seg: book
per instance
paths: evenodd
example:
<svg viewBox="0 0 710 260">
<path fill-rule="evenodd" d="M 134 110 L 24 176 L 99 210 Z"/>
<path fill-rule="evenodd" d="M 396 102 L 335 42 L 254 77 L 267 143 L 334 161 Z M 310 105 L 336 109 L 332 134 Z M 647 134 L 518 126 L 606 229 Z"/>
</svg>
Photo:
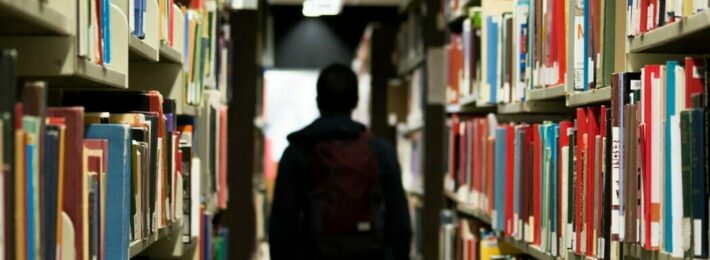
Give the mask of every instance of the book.
<svg viewBox="0 0 710 260">
<path fill-rule="evenodd" d="M 44 175 L 42 179 L 42 184 L 44 188 L 43 197 L 43 203 L 44 213 L 42 223 L 42 229 L 44 233 L 42 242 L 45 246 L 45 250 L 42 257 L 45 259 L 56 259 L 56 255 L 58 242 L 58 234 L 61 234 L 59 227 L 60 214 L 62 210 L 59 201 L 59 191 L 60 179 L 62 174 L 61 167 L 64 159 L 60 151 L 64 148 L 64 134 L 65 128 L 63 124 L 49 124 L 46 129 L 45 133 L 44 156 Z"/>
<path fill-rule="evenodd" d="M 17 100 L 16 65 L 17 54 L 16 50 L 4 49 L 0 51 L 0 91 L 4 95 L 0 95 L 0 121 L 2 122 L 3 128 L 1 135 L 3 155 L 0 163 L 2 166 L 1 172 L 3 181 L 2 186 L 4 196 L 1 202 L 5 209 L 15 209 L 15 173 L 15 149 L 15 118 L 14 118 Z M 15 245 L 15 229 L 16 225 L 13 210 L 3 210 L 2 214 L 3 238 L 3 242 L 1 246 L 5 249 L 4 251 L 6 259 L 15 259 L 14 249 Z"/>
<path fill-rule="evenodd" d="M 84 214 L 86 205 L 81 198 L 83 197 L 82 192 L 85 188 L 85 184 L 81 181 L 83 174 L 83 167 L 81 161 L 83 150 L 84 126 L 83 121 L 84 107 L 50 107 L 47 111 L 48 115 L 54 117 L 62 117 L 65 121 L 66 131 L 65 133 L 66 143 L 64 154 L 66 159 L 64 162 L 64 183 L 65 187 L 62 194 L 63 200 L 62 202 L 64 211 L 71 222 L 72 231 L 75 234 L 73 243 L 65 240 L 62 241 L 67 244 L 73 244 L 75 253 L 77 258 L 82 259 L 87 254 L 84 248 L 86 239 L 83 234 L 85 234 L 85 228 L 83 224 L 85 220 Z M 66 232 L 67 225 L 63 224 L 63 231 Z"/>
<path fill-rule="evenodd" d="M 108 141 L 108 154 L 107 163 L 110 167 L 107 168 L 106 212 L 130 212 L 131 159 L 131 147 L 132 139 L 129 125 L 121 124 L 93 124 L 86 127 L 86 137 L 94 139 L 104 139 Z M 106 240 L 105 255 L 105 259 L 123 259 L 128 258 L 126 249 L 129 243 L 129 214 L 106 214 L 106 223 L 111 223 L 111 225 L 106 225 L 105 242 Z"/>
</svg>

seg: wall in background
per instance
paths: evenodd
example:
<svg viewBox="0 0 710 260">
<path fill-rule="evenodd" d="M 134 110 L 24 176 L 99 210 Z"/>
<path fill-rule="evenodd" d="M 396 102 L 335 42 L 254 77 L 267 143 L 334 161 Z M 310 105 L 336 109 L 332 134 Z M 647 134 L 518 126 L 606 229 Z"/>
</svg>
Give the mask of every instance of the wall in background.
<svg viewBox="0 0 710 260">
<path fill-rule="evenodd" d="M 331 63 L 337 62 L 349 65 L 352 61 L 356 50 L 366 26 L 371 22 L 393 22 L 399 19 L 397 7 L 362 7 L 348 6 L 344 7 L 340 15 L 311 18 L 302 16 L 301 6 L 272 6 L 269 11 L 273 27 L 274 67 L 280 69 L 319 69 Z"/>
</svg>

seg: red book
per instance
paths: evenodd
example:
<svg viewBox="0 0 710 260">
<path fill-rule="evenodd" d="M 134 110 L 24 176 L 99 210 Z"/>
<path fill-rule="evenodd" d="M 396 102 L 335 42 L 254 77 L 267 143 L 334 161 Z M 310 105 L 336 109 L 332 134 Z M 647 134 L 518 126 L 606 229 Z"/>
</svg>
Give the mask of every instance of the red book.
<svg viewBox="0 0 710 260">
<path fill-rule="evenodd" d="M 469 156 L 468 149 L 468 140 L 469 136 L 467 135 L 468 131 L 468 123 L 464 120 L 460 120 L 459 125 L 459 131 L 458 162 L 458 186 L 457 188 L 462 186 L 466 184 L 467 164 L 467 157 Z"/>
<path fill-rule="evenodd" d="M 557 60 L 559 68 L 558 75 L 559 75 L 558 84 L 562 84 L 566 81 L 565 77 L 567 69 L 566 68 L 566 51 L 564 51 L 566 47 L 566 33 L 565 22 L 556 22 L 557 30 L 557 49 L 556 47 L 557 55 Z M 559 18 L 554 21 L 565 21 L 565 13 L 566 11 L 562 0 L 554 2 L 557 10 L 557 17 Z"/>
<path fill-rule="evenodd" d="M 459 150 L 458 149 L 459 141 L 458 143 L 459 127 L 459 120 L 458 116 L 454 115 L 451 118 L 451 130 L 449 144 L 449 174 L 451 179 L 455 181 L 456 177 L 458 162 L 458 158 L 457 154 Z"/>
<path fill-rule="evenodd" d="M 471 134 L 472 138 L 471 147 L 471 159 L 469 160 L 471 169 L 471 180 L 469 186 L 471 192 L 478 191 L 479 174 L 480 164 L 480 143 L 479 134 L 480 130 L 478 128 L 479 124 L 476 119 L 471 119 Z"/>
<path fill-rule="evenodd" d="M 642 175 L 643 183 L 643 203 L 645 211 L 644 210 L 645 236 L 645 245 L 647 249 L 652 249 L 651 232 L 651 210 L 652 206 L 651 191 L 651 183 L 652 171 L 655 170 L 651 168 L 652 152 L 651 146 L 653 139 L 652 137 L 653 121 L 652 109 L 653 105 L 652 99 L 653 80 L 656 78 L 660 78 L 660 65 L 646 65 L 643 70 L 642 99 L 642 121 L 645 126 L 643 149 L 644 158 Z"/>
<path fill-rule="evenodd" d="M 506 156 L 508 163 L 506 163 L 506 179 L 505 186 L 507 191 L 505 201 L 505 231 L 508 236 L 513 236 L 514 226 L 515 225 L 513 215 L 514 202 L 515 176 L 515 166 L 514 168 L 515 163 L 512 163 L 518 158 L 515 158 L 515 127 L 509 124 L 506 128 L 507 135 L 506 136 L 507 141 L 506 144 Z"/>
<path fill-rule="evenodd" d="M 494 174 L 495 154 L 495 138 L 492 136 L 488 136 L 487 139 L 488 146 L 487 165 L 488 165 L 487 170 L 487 182 L 488 204 L 488 208 L 487 213 L 488 211 L 489 216 L 492 215 L 492 210 L 494 207 Z"/>
<path fill-rule="evenodd" d="M 640 32 L 643 33 L 649 31 L 647 21 L 648 14 L 648 7 L 650 0 L 640 0 L 640 28 Z"/>
<path fill-rule="evenodd" d="M 103 259 L 104 245 L 103 236 L 104 238 L 104 227 L 105 225 L 102 220 L 105 215 L 105 206 L 101 202 L 106 200 L 104 199 L 105 193 L 101 191 L 102 183 L 102 178 L 106 177 L 108 154 L 108 144 L 107 140 L 101 139 L 86 139 L 83 141 L 87 169 L 86 170 L 86 174 L 83 178 L 88 181 L 90 175 L 94 175 L 94 179 L 92 185 L 95 183 L 97 190 L 94 191 L 94 197 L 96 201 L 95 208 L 89 208 L 89 210 L 96 210 L 92 212 L 89 212 L 89 216 L 96 214 L 97 224 L 98 230 L 95 230 L 98 238 L 97 245 L 97 250 L 96 255 L 97 259 Z M 87 221 L 90 223 L 93 221 L 91 218 Z M 91 239 L 92 234 L 90 234 L 87 239 Z M 87 187 L 87 191 L 92 188 Z M 88 196 L 88 194 L 84 194 L 84 196 Z"/>
<path fill-rule="evenodd" d="M 532 193 L 531 188 L 532 174 L 531 155 L 530 150 L 533 140 L 532 128 L 528 125 L 524 125 L 525 131 L 523 147 L 522 154 L 524 159 L 523 176 L 523 196 L 525 196 L 523 200 L 523 207 L 521 217 L 524 223 L 530 225 L 533 223 L 529 223 L 530 217 L 532 216 L 531 207 L 531 200 L 528 195 Z"/>
<path fill-rule="evenodd" d="M 702 68 L 704 67 L 704 63 L 702 59 L 698 59 L 690 57 L 685 57 L 685 68 L 686 90 L 685 102 L 686 106 L 685 108 L 692 108 L 692 103 L 691 99 L 693 95 L 704 92 L 703 88 L 705 84 L 705 80 L 702 73 Z"/>
<path fill-rule="evenodd" d="M 533 124 L 531 129 L 533 144 L 533 167 L 532 171 L 533 187 L 533 214 L 534 222 L 532 223 L 534 232 L 533 233 L 534 237 L 533 242 L 536 246 L 541 244 L 541 199 L 541 180 L 542 160 L 541 156 L 542 146 L 541 138 L 539 129 L 541 125 L 537 124 Z"/>
<path fill-rule="evenodd" d="M 220 141 L 219 150 L 219 207 L 226 210 L 228 201 L 227 169 L 228 159 L 227 154 L 228 142 L 228 133 L 227 110 L 227 106 L 222 106 L 219 110 L 219 118 L 220 122 L 219 129 L 219 143 Z"/>
<path fill-rule="evenodd" d="M 82 182 L 83 168 L 82 162 L 84 130 L 84 111 L 83 107 L 60 107 L 56 108 L 50 107 L 47 111 L 47 115 L 53 117 L 64 117 L 66 125 L 64 153 L 65 154 L 64 169 L 64 176 L 63 203 L 62 201 L 63 208 L 71 220 L 76 235 L 74 243 L 75 245 L 76 259 L 84 259 L 84 248 L 85 244 L 84 237 L 79 234 L 84 234 L 83 223 L 85 217 L 83 213 L 86 207 L 82 202 L 83 192 L 85 183 Z"/>
<path fill-rule="evenodd" d="M 592 256 L 596 255 L 595 249 L 596 235 L 594 231 L 596 227 L 594 219 L 595 215 L 595 198 L 594 194 L 595 188 L 595 174 L 596 167 L 595 162 L 596 156 L 596 137 L 598 134 L 599 126 L 598 121 L 599 109 L 596 107 L 587 107 L 587 122 L 586 143 L 586 167 L 584 176 L 585 182 L 586 194 L 584 198 L 586 202 L 586 230 L 585 228 L 587 237 L 586 240 L 587 244 L 586 249 L 587 256 Z"/>
<path fill-rule="evenodd" d="M 575 241 L 576 245 L 577 253 L 581 254 L 583 252 L 581 243 L 582 239 L 582 231 L 584 227 L 584 219 L 585 221 L 584 212 L 586 200 L 583 199 L 584 185 L 585 181 L 583 181 L 585 156 L 586 147 L 587 119 L 587 111 L 583 108 L 577 108 L 577 124 L 575 160 L 575 171 L 576 175 L 575 182 L 575 198 L 576 202 L 575 205 L 577 205 L 575 215 L 575 227 L 576 237 Z"/>
</svg>

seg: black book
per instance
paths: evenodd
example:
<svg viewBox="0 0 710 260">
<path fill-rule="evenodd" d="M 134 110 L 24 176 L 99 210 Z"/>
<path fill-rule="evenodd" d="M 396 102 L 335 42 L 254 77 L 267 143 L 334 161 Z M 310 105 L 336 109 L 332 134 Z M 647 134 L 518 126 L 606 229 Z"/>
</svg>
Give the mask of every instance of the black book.
<svg viewBox="0 0 710 260">
<path fill-rule="evenodd" d="M 15 165 L 15 159 L 14 155 L 15 145 L 15 118 L 14 118 L 17 99 L 16 66 L 16 60 L 17 52 L 14 50 L 2 50 L 0 53 L 0 94 L 0 120 L 3 126 L 0 138 L 3 140 L 3 158 L 0 158 L 0 172 L 4 179 L 4 202 L 1 202 L 5 207 L 0 214 L 4 214 L 4 230 L 0 232 L 4 232 L 5 241 L 5 259 L 15 259 L 14 249 L 15 247 L 15 219 L 14 215 L 15 211 L 15 191 L 14 187 Z"/>
<path fill-rule="evenodd" d="M 611 237 L 611 208 L 612 188 L 611 190 L 612 182 L 611 174 L 612 162 L 611 153 L 612 143 L 611 132 L 612 126 L 608 122 L 606 125 L 606 130 L 607 136 L 603 138 L 605 143 L 604 154 L 604 159 L 603 164 L 604 164 L 603 187 L 603 203 L 602 205 L 604 214 L 602 217 L 602 236 L 604 239 L 604 259 L 611 259 L 611 244 L 612 240 L 618 241 L 618 237 L 614 238 Z M 606 118 L 612 118 L 612 110 L 608 108 Z"/>
</svg>

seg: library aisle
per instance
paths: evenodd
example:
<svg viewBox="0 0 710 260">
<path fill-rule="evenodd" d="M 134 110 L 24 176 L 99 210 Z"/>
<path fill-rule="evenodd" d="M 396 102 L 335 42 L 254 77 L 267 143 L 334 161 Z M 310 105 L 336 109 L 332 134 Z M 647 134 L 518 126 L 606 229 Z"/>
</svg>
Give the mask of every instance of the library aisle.
<svg viewBox="0 0 710 260">
<path fill-rule="evenodd" d="M 357 250 L 387 255 L 386 259 L 445 260 L 540 259 L 710 259 L 710 68 L 710 0 L 99 0 L 0 0 L 0 259 L 86 260 L 135 259 L 249 260 L 320 259 L 312 256 L 325 252 L 336 255 Z M 398 175 L 377 174 L 383 188 L 347 194 L 353 187 L 319 190 L 305 181 L 323 167 L 315 159 L 324 148 L 319 141 L 308 151 L 288 136 L 317 120 L 335 122 L 332 115 L 321 115 L 319 77 L 323 68 L 335 63 L 351 69 L 357 79 L 357 99 L 350 116 L 378 140 L 368 140 L 370 169 L 391 169 L 381 155 L 391 151 Z M 291 149 L 306 150 L 301 180 L 281 173 L 294 171 Z M 359 203 L 370 197 L 363 212 L 323 195 L 327 191 Z M 275 205 L 286 194 L 297 194 L 289 200 L 287 218 Z M 354 177 L 336 174 L 336 166 L 329 166 L 331 184 Z M 345 207 L 350 213 L 320 226 Z M 313 188 L 291 190 L 288 181 Z M 357 248 L 365 238 L 371 244 Z"/>
</svg>

